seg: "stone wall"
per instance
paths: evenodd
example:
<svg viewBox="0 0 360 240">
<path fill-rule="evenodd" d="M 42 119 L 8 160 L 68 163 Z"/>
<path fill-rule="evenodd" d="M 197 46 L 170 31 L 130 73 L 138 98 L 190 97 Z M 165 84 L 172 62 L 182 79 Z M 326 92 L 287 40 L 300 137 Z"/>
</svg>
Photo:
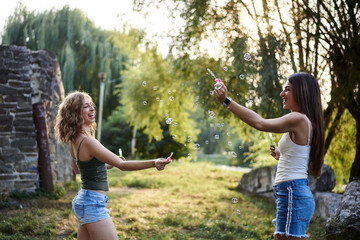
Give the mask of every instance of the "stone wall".
<svg viewBox="0 0 360 240">
<path fill-rule="evenodd" d="M 43 103 L 44 105 L 51 164 L 52 178 L 54 183 L 64 182 L 73 178 L 73 173 L 70 159 L 68 146 L 58 142 L 54 133 L 54 127 L 57 109 L 57 106 L 64 97 L 64 91 L 61 79 L 61 75 L 56 56 L 48 50 L 32 51 L 24 47 L 14 46 L 5 46 L 1 45 L 0 48 L 0 192 L 8 192 L 16 189 L 20 190 L 33 191 L 39 187 L 38 161 L 39 151 L 36 139 L 36 131 L 33 118 L 33 104 Z"/>
</svg>

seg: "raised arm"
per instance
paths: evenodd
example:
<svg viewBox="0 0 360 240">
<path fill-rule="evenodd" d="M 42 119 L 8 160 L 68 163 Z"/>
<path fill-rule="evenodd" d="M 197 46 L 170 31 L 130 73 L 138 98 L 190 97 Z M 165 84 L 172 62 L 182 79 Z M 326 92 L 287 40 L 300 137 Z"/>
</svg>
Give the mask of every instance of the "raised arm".
<svg viewBox="0 0 360 240">
<path fill-rule="evenodd" d="M 243 106 L 232 100 L 228 105 L 228 109 L 236 116 L 247 124 L 261 131 L 278 133 L 291 132 L 299 132 L 299 122 L 307 124 L 305 119 L 303 115 L 297 112 L 293 112 L 285 115 L 279 118 L 267 119 L 262 118 L 259 114 Z M 222 104 L 227 97 L 227 90 L 226 86 L 222 83 L 222 87 L 219 89 L 215 89 L 214 92 L 219 102 Z M 304 127 L 308 127 L 305 124 Z"/>
</svg>

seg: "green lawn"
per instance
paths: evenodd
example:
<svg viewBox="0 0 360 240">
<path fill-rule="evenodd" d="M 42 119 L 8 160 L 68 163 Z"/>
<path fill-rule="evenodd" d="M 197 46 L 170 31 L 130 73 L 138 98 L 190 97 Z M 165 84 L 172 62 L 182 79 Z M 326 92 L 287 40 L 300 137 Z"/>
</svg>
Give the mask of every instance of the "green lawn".
<svg viewBox="0 0 360 240">
<path fill-rule="evenodd" d="M 244 195 L 236 190 L 237 183 L 241 179 L 242 173 L 218 169 L 211 164 L 204 162 L 189 163 L 181 162 L 173 162 L 164 171 L 158 172 L 153 169 L 134 172 L 122 172 L 116 169 L 109 170 L 109 179 L 110 189 L 108 207 L 120 239 L 271 239 L 274 228 L 271 221 L 275 216 L 275 205 L 269 200 L 258 197 Z M 79 181 L 66 184 L 66 194 L 59 200 L 50 200 L 45 197 L 22 201 L 23 209 L 1 208 L 0 224 L 0 239 L 75 239 L 77 222 L 71 211 L 71 201 L 75 194 L 75 190 L 79 185 Z M 325 231 L 325 222 L 318 219 L 312 219 L 308 233 L 311 239 L 324 239 Z"/>
</svg>

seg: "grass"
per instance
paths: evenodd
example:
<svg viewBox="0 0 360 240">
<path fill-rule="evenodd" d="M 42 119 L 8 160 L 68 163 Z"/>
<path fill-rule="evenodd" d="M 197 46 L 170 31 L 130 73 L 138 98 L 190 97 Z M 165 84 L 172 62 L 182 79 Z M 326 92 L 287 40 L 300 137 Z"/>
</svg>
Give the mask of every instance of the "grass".
<svg viewBox="0 0 360 240">
<path fill-rule="evenodd" d="M 183 162 L 173 162 L 164 171 L 158 172 L 153 169 L 133 172 L 122 172 L 116 169 L 109 170 L 109 179 L 110 189 L 108 206 L 120 239 L 239 239 L 271 239 L 274 228 L 271 221 L 275 216 L 275 205 L 272 201 L 260 197 L 244 195 L 235 189 L 243 173 L 218 169 L 212 164 L 204 162 L 187 163 Z M 50 200 L 45 197 L 21 200 L 24 207 L 20 209 L 5 208 L 1 210 L 0 223 L 0 239 L 76 239 L 77 222 L 71 211 L 71 201 L 74 196 L 79 185 L 79 181 L 69 183 L 65 186 L 66 192 L 60 200 Z M 310 224 L 308 231 L 311 239 L 325 239 L 325 222 L 315 218 Z"/>
</svg>

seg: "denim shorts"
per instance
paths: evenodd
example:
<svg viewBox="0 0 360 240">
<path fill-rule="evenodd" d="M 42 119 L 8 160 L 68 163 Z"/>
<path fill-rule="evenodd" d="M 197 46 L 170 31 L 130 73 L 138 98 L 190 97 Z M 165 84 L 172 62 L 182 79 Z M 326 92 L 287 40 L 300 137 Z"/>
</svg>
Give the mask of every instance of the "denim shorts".
<svg viewBox="0 0 360 240">
<path fill-rule="evenodd" d="M 274 235 L 277 234 L 296 237 L 309 237 L 306 233 L 306 229 L 313 215 L 315 208 L 315 201 L 312 193 L 308 185 L 308 179 L 298 179 L 290 181 L 277 184 L 273 188 L 274 195 L 276 203 L 277 209 L 276 219 L 273 220 L 276 229 Z"/>
<path fill-rule="evenodd" d="M 72 209 L 79 222 L 81 225 L 85 224 L 99 221 L 110 217 L 108 213 L 110 211 L 106 207 L 107 202 L 109 198 L 104 194 L 89 190 L 80 189 L 75 197 L 72 202 Z"/>
</svg>

